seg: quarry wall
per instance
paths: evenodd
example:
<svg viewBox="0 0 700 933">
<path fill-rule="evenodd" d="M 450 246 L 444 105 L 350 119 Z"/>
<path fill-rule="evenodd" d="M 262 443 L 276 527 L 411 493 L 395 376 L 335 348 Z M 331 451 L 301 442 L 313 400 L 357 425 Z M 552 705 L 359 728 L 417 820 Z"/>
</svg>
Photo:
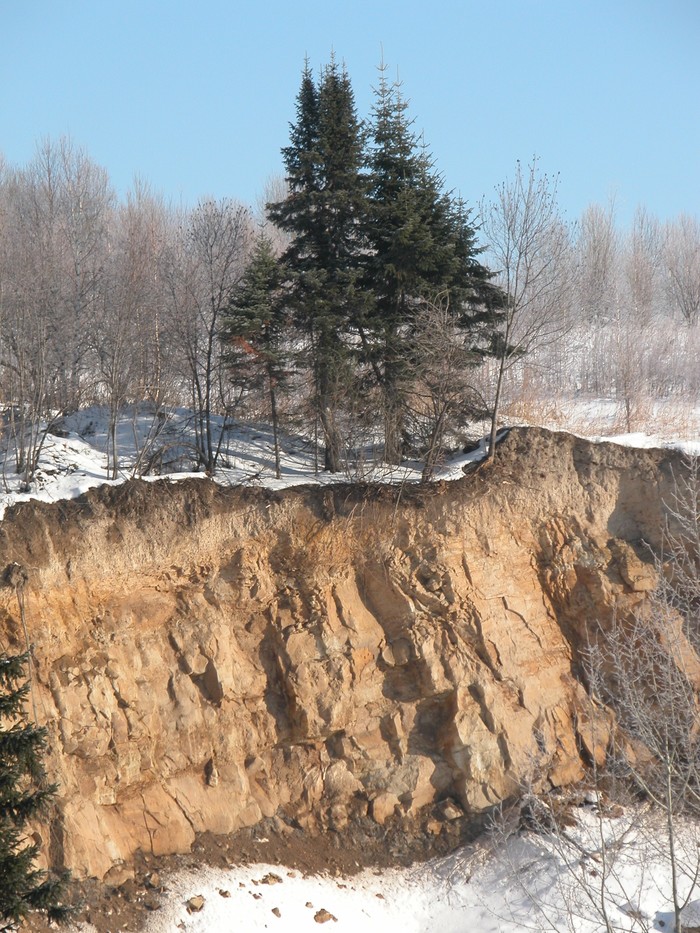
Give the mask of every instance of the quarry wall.
<svg viewBox="0 0 700 933">
<path fill-rule="evenodd" d="M 8 580 L 0 590 L 0 635 L 3 651 L 21 648 L 25 641 L 18 596 L 24 601 L 26 627 L 33 647 L 33 702 L 50 734 L 49 772 L 61 787 L 48 848 L 53 862 L 66 864 L 78 876 L 102 876 L 141 849 L 157 854 L 187 851 L 199 831 L 230 832 L 276 814 L 312 833 L 329 827 L 339 831 L 360 814 L 381 823 L 397 811 L 409 819 L 447 796 L 475 815 L 513 794 L 524 781 L 573 783 L 604 753 L 611 717 L 587 699 L 581 657 L 591 633 L 615 612 L 632 612 L 655 582 L 651 551 L 658 545 L 664 507 L 681 459 L 671 452 L 628 449 L 534 429 L 512 429 L 500 446 L 495 464 L 473 467 L 463 480 L 420 488 L 346 485 L 296 488 L 280 493 L 253 488 L 225 488 L 206 480 L 139 482 L 93 490 L 79 499 L 52 504 L 26 503 L 9 511 L 0 526 L 0 571 L 16 562 L 27 576 L 20 593 Z"/>
</svg>

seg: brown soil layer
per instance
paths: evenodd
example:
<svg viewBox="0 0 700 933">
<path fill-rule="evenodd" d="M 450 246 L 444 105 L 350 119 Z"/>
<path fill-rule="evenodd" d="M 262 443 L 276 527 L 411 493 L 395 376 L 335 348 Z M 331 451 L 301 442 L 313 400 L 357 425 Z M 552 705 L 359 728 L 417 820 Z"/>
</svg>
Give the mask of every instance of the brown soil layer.
<svg viewBox="0 0 700 933">
<path fill-rule="evenodd" d="M 437 812 L 432 819 L 417 825 L 396 819 L 381 828 L 370 819 L 357 820 L 341 833 L 330 831 L 315 837 L 276 818 L 225 836 L 206 833 L 198 837 L 190 854 L 157 857 L 139 852 L 134 860 L 133 875 L 117 886 L 91 880 L 73 883 L 72 899 L 77 905 L 75 923 L 91 923 L 99 933 L 135 932 L 143 929 L 150 915 L 168 900 L 168 876 L 184 869 L 196 869 L 204 865 L 222 869 L 253 864 L 267 864 L 297 871 L 305 876 L 322 875 L 350 877 L 366 869 L 382 870 L 397 867 L 404 867 L 436 857 L 443 856 L 472 841 L 483 828 L 483 822 L 465 817 L 444 821 Z M 43 933 L 57 929 L 36 918 L 26 924 L 25 929 Z"/>
</svg>

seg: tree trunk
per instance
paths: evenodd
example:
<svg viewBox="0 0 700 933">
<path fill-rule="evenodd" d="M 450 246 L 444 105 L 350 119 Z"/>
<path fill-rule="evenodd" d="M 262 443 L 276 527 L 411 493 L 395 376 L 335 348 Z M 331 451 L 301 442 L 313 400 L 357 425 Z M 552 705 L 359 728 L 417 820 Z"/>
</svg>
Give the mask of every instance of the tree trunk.
<svg viewBox="0 0 700 933">
<path fill-rule="evenodd" d="M 495 457 L 496 442 L 498 418 L 504 373 L 505 369 L 505 358 L 501 357 L 499 361 L 499 366 L 494 404 L 491 421 L 491 425 L 488 454 L 487 459 L 492 461 Z"/>
<path fill-rule="evenodd" d="M 324 406 L 321 400 L 320 420 L 324 437 L 324 468 L 326 472 L 335 473 L 340 472 L 342 465 L 340 440 L 335 423 L 334 415 L 329 406 Z"/>
<path fill-rule="evenodd" d="M 389 381 L 384 387 L 384 461 L 390 464 L 400 464 L 403 456 L 402 421 L 403 423 L 401 407 L 393 387 Z"/>
<path fill-rule="evenodd" d="M 278 480 L 281 476 L 280 451 L 278 429 L 278 419 L 277 402 L 275 388 L 275 382 L 273 374 L 269 368 L 268 372 L 269 392 L 271 411 L 271 416 L 273 432 L 273 436 L 275 463 L 275 475 Z"/>
<path fill-rule="evenodd" d="M 402 436 L 403 422 L 402 400 L 400 386 L 400 369 L 401 363 L 397 362 L 395 346 L 392 354 L 391 341 L 387 338 L 384 351 L 384 370 L 382 382 L 382 388 L 384 399 L 384 433 L 385 437 L 384 452 L 384 460 L 390 464 L 398 464 L 402 461 L 403 449 L 403 440 Z"/>
<path fill-rule="evenodd" d="M 341 452 L 342 446 L 335 418 L 335 394 L 333 390 L 333 380 L 328 360 L 323 358 L 319 361 L 318 374 L 318 407 L 324 441 L 324 470 L 333 473 L 341 472 L 342 464 Z"/>
</svg>

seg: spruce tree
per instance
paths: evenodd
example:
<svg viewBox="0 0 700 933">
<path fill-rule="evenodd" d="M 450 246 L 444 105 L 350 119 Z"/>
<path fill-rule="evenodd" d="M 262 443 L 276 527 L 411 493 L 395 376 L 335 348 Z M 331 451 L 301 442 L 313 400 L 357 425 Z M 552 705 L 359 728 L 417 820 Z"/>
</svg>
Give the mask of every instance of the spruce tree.
<svg viewBox="0 0 700 933">
<path fill-rule="evenodd" d="M 336 473 L 342 466 L 342 445 L 337 417 L 348 382 L 349 363 L 348 334 L 356 331 L 366 297 L 361 286 L 361 261 L 364 250 L 362 221 L 367 202 L 363 129 L 356 113 L 354 97 L 348 73 L 333 59 L 323 70 L 318 87 L 306 63 L 297 100 L 297 121 L 291 126 L 290 146 L 283 150 L 289 194 L 285 200 L 268 206 L 269 218 L 293 237 L 282 259 L 289 278 L 288 301 L 309 341 L 317 412 L 325 443 L 325 469 Z"/>
<path fill-rule="evenodd" d="M 268 217 L 283 230 L 291 234 L 290 243 L 284 255 L 285 263 L 296 278 L 296 284 L 299 291 L 305 280 L 313 277 L 317 256 L 317 242 L 319 236 L 316 219 L 320 186 L 319 96 L 317 87 L 307 59 L 303 72 L 296 108 L 297 121 L 290 125 L 290 145 L 282 149 L 288 192 L 285 200 L 267 205 Z"/>
<path fill-rule="evenodd" d="M 282 270 L 273 250 L 270 239 L 262 232 L 254 244 L 249 264 L 225 312 L 221 334 L 226 348 L 225 357 L 233 379 L 249 388 L 264 385 L 269 399 L 273 433 L 276 477 L 280 478 L 280 461 L 278 399 L 280 390 L 284 389 L 289 370 L 289 354 L 286 347 L 288 332 L 288 315 L 282 291 Z"/>
<path fill-rule="evenodd" d="M 24 714 L 24 704 L 30 687 L 24 674 L 28 658 L 27 653 L 13 656 L 4 654 L 0 656 L 0 931 L 16 931 L 25 917 L 35 912 L 44 913 L 50 920 L 66 920 L 70 911 L 61 903 L 68 879 L 67 874 L 52 876 L 33 867 L 39 850 L 36 844 L 29 842 L 24 830 L 28 822 L 40 816 L 55 793 L 56 785 L 47 785 L 41 757 L 46 744 L 46 730 L 27 721 Z"/>
<path fill-rule="evenodd" d="M 367 237 L 370 248 L 365 268 L 367 285 L 372 288 L 375 300 L 363 325 L 362 336 L 364 350 L 382 392 L 385 442 L 384 455 L 389 462 L 398 462 L 401 451 L 401 412 L 405 391 L 410 381 L 411 367 L 406 345 L 406 327 L 415 307 L 415 299 L 422 291 L 423 280 L 430 272 L 432 240 L 425 209 L 428 202 L 422 183 L 424 169 L 407 113 L 408 105 L 402 95 L 398 84 L 390 84 L 386 77 L 386 68 L 382 65 L 373 113 L 372 138 L 369 162 L 370 172 L 370 203 L 367 218 Z"/>
<path fill-rule="evenodd" d="M 498 322 L 504 298 L 490 282 L 491 273 L 478 262 L 475 230 L 463 203 L 444 190 L 443 179 L 436 173 L 430 152 L 414 132 L 400 84 L 387 82 L 385 65 L 381 67 L 373 114 L 370 156 L 370 200 L 367 226 L 368 254 L 365 279 L 376 299 L 363 325 L 363 345 L 383 394 L 385 442 L 385 458 L 392 463 L 401 459 L 403 411 L 412 379 L 411 338 L 413 318 L 423 301 L 433 301 L 439 295 L 448 302 L 455 320 L 461 324 L 465 341 L 480 355 L 490 350 L 490 333 Z"/>
<path fill-rule="evenodd" d="M 455 332 L 473 360 L 494 351 L 494 333 L 504 308 L 504 297 L 491 282 L 491 273 L 479 262 L 475 228 L 463 203 L 447 192 L 430 154 L 413 130 L 399 83 L 390 84 L 382 67 L 372 119 L 369 152 L 365 131 L 358 119 L 348 74 L 332 59 L 316 85 L 307 61 L 297 99 L 297 119 L 291 128 L 290 145 L 283 150 L 289 193 L 283 201 L 268 205 L 269 218 L 292 237 L 283 258 L 288 284 L 287 299 L 307 337 L 314 380 L 316 409 L 325 441 L 326 468 L 335 472 L 341 465 L 341 442 L 337 416 L 356 369 L 358 344 L 364 366 L 379 387 L 383 401 L 385 457 L 393 463 L 401 458 L 407 398 L 415 381 L 412 334 L 417 316 L 427 303 L 446 300 Z"/>
</svg>

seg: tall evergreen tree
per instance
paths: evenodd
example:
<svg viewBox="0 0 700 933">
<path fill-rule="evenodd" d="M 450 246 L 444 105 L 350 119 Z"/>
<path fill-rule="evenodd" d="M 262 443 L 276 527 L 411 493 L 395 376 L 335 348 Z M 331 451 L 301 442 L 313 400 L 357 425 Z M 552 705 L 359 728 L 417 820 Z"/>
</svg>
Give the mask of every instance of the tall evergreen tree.
<svg viewBox="0 0 700 933">
<path fill-rule="evenodd" d="M 41 757 L 46 741 L 46 730 L 27 722 L 23 714 L 24 704 L 29 688 L 25 676 L 26 654 L 12 656 L 0 655 L 0 931 L 16 931 L 25 917 L 34 912 L 44 913 L 48 918 L 59 921 L 67 919 L 69 911 L 61 902 L 67 883 L 67 875 L 50 876 L 34 867 L 39 847 L 28 841 L 24 831 L 27 822 L 39 816 L 55 793 L 56 785 L 46 785 Z"/>
<path fill-rule="evenodd" d="M 475 231 L 464 205 L 445 191 L 441 177 L 435 173 L 431 155 L 413 131 L 407 112 L 408 106 L 398 82 L 390 84 L 382 64 L 373 113 L 370 159 L 370 199 L 367 230 L 369 249 L 366 265 L 367 286 L 372 288 L 376 300 L 363 326 L 363 344 L 383 394 L 385 441 L 385 458 L 394 463 L 401 458 L 403 412 L 406 394 L 412 378 L 411 343 L 412 320 L 421 301 L 434 299 L 438 294 L 446 298 L 456 320 L 463 324 L 465 340 L 483 352 L 489 349 L 489 329 L 496 325 L 503 300 L 498 290 L 490 284 L 491 273 L 478 262 Z"/>
<path fill-rule="evenodd" d="M 429 153 L 413 131 L 399 83 L 390 83 L 382 67 L 372 121 L 372 140 L 367 153 L 365 133 L 357 117 L 348 74 L 332 59 L 316 85 L 307 62 L 297 100 L 297 119 L 291 128 L 290 145 L 283 150 L 289 193 L 283 201 L 268 205 L 269 218 L 292 236 L 283 258 L 289 284 L 289 302 L 307 335 L 311 351 L 317 411 L 324 435 L 327 470 L 338 470 L 341 459 L 341 440 L 336 418 L 347 386 L 358 336 L 364 360 L 381 391 L 384 411 L 385 457 L 392 462 L 401 459 L 402 430 L 407 397 L 414 378 L 411 331 L 419 309 L 439 295 L 447 304 L 472 359 L 493 350 L 492 336 L 505 300 L 490 280 L 491 274 L 479 261 L 475 230 L 465 206 L 446 191 Z"/>
<path fill-rule="evenodd" d="M 428 273 L 432 250 L 431 235 L 425 216 L 426 199 L 422 183 L 424 169 L 407 113 L 408 104 L 403 97 L 398 84 L 389 84 L 384 64 L 381 68 L 374 109 L 370 158 L 370 207 L 367 220 L 367 233 L 370 250 L 366 265 L 367 282 L 373 289 L 375 300 L 362 330 L 363 345 L 382 393 L 384 418 L 385 458 L 392 463 L 400 459 L 402 398 L 410 379 L 411 366 L 405 343 L 405 329 L 412 313 L 422 278 Z"/>
<path fill-rule="evenodd" d="M 226 360 L 235 381 L 240 381 L 249 388 L 264 383 L 269 400 L 273 432 L 276 477 L 280 478 L 280 458 L 278 401 L 280 389 L 284 388 L 289 368 L 289 354 L 285 345 L 287 334 L 288 315 L 282 291 L 282 271 L 269 238 L 261 232 L 254 245 L 249 264 L 224 314 L 221 336 L 226 347 Z"/>
<path fill-rule="evenodd" d="M 283 258 L 290 282 L 289 302 L 310 341 L 316 408 L 325 443 L 325 468 L 334 473 L 342 467 L 342 444 L 337 417 L 345 387 L 348 360 L 347 333 L 355 328 L 366 297 L 361 289 L 360 266 L 363 253 L 362 218 L 368 201 L 364 173 L 364 139 L 348 74 L 334 59 L 323 70 L 318 88 L 306 63 L 297 100 L 297 121 L 291 126 L 290 146 L 283 150 L 289 193 L 285 200 L 268 206 L 268 216 L 293 238 Z"/>
<path fill-rule="evenodd" d="M 283 230 L 291 234 L 291 241 L 284 255 L 284 261 L 296 278 L 295 285 L 299 290 L 305 278 L 312 277 L 316 262 L 318 231 L 317 216 L 320 185 L 319 94 L 308 60 L 306 60 L 296 106 L 297 121 L 290 125 L 290 145 L 281 150 L 286 170 L 287 194 L 284 200 L 267 205 L 268 217 Z"/>
</svg>

